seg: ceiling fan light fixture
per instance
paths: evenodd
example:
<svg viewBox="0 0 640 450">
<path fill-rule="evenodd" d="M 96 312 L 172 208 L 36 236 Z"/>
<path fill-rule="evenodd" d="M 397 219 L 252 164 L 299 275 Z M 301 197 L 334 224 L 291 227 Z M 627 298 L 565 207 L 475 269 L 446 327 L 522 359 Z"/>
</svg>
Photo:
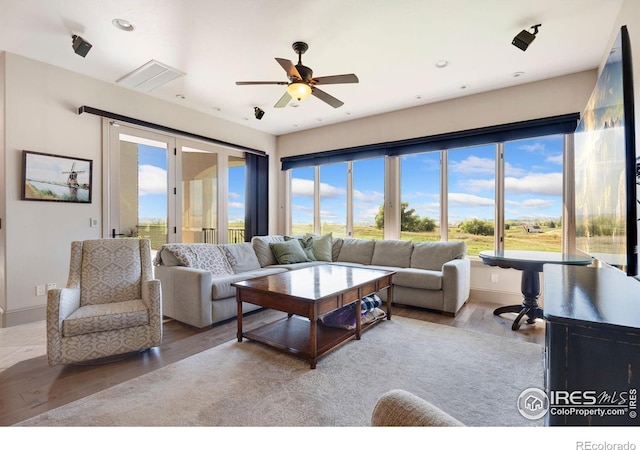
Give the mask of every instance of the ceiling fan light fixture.
<svg viewBox="0 0 640 450">
<path fill-rule="evenodd" d="M 293 82 L 287 87 L 287 91 L 291 97 L 300 101 L 306 99 L 311 95 L 312 91 L 311 87 L 307 84 L 302 82 Z"/>
</svg>

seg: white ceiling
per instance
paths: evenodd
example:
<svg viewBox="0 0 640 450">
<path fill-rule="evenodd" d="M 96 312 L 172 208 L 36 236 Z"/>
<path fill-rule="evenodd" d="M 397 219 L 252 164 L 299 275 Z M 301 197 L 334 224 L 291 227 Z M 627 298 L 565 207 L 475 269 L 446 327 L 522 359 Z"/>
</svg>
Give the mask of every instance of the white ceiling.
<svg viewBox="0 0 640 450">
<path fill-rule="evenodd" d="M 187 74 L 152 91 L 151 95 L 265 132 L 278 135 L 595 68 L 604 57 L 623 0 L 323 0 L 312 2 L 283 0 L 0 0 L 0 49 L 112 83 L 153 59 Z M 323 90 L 346 103 L 337 110 L 312 96 L 295 107 L 272 108 L 286 90 L 286 85 L 236 86 L 235 81 L 259 80 L 287 81 L 286 73 L 274 58 L 286 58 L 297 64 L 297 56 L 291 46 L 294 41 L 305 41 L 310 47 L 302 57 L 303 64 L 312 68 L 316 77 L 355 72 L 360 83 L 322 86 Z M 542 23 L 535 40 L 525 52 L 510 44 L 516 33 Z M 85 58 L 73 53 L 71 35 L 78 34 L 94 46 Z M 131 32 L 120 31 L 111 24 L 116 17 L 130 21 L 136 29 Z M 266 111 L 262 121 L 253 116 L 256 105 Z M 436 68 L 438 60 L 448 60 L 447 68 Z"/>
</svg>

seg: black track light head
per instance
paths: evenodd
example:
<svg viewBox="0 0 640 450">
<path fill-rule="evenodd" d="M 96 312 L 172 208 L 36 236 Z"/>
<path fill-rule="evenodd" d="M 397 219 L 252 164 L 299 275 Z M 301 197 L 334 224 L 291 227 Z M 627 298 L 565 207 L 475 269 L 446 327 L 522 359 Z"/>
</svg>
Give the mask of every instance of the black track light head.
<svg viewBox="0 0 640 450">
<path fill-rule="evenodd" d="M 83 57 L 85 57 L 88 53 L 92 47 L 92 45 L 81 37 L 77 35 L 72 35 L 72 46 L 75 53 Z"/>
<path fill-rule="evenodd" d="M 523 51 L 526 51 L 528 47 L 533 41 L 535 39 L 535 35 L 538 33 L 538 29 L 542 24 L 538 24 L 531 27 L 534 31 L 533 33 L 526 30 L 523 30 L 514 37 L 512 44 L 517 47 Z"/>
</svg>

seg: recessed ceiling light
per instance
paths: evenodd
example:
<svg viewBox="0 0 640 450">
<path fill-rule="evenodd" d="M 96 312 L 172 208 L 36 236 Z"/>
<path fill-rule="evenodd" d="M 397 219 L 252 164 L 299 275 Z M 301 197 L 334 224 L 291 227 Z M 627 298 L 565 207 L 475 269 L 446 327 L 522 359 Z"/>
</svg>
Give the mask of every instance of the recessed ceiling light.
<svg viewBox="0 0 640 450">
<path fill-rule="evenodd" d="M 183 100 L 186 99 L 186 96 L 182 94 L 176 94 L 176 98 Z"/>
<path fill-rule="evenodd" d="M 438 60 L 435 65 L 436 65 L 437 68 L 443 68 L 447 66 L 448 65 L 448 61 L 446 60 Z"/>
<path fill-rule="evenodd" d="M 526 73 L 522 71 L 518 71 L 516 72 L 515 72 L 511 75 L 515 78 L 523 76 Z"/>
<path fill-rule="evenodd" d="M 213 107 L 212 109 L 217 112 L 220 112 L 221 110 L 221 108 L 217 107 Z"/>
<path fill-rule="evenodd" d="M 113 26 L 121 30 L 126 31 L 132 31 L 134 30 L 134 26 L 128 21 L 124 19 L 121 19 L 117 18 L 112 20 L 112 22 Z"/>
<path fill-rule="evenodd" d="M 417 95 L 416 94 L 415 99 L 420 100 L 424 97 L 421 95 Z"/>
<path fill-rule="evenodd" d="M 460 86 L 460 89 L 463 90 L 467 89 L 470 86 L 466 84 L 464 84 Z"/>
</svg>

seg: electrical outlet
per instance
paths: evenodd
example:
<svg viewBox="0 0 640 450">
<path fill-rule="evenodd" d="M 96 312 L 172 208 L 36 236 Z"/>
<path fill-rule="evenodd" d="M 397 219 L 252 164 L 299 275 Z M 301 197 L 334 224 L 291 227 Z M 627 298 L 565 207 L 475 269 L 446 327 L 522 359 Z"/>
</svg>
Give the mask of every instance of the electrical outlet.
<svg viewBox="0 0 640 450">
<path fill-rule="evenodd" d="M 46 288 L 47 291 L 52 290 L 50 289 L 55 289 L 56 287 L 56 283 L 47 283 Z"/>
<path fill-rule="evenodd" d="M 45 285 L 36 285 L 36 295 L 39 296 L 45 295 Z"/>
<path fill-rule="evenodd" d="M 491 283 L 498 283 L 498 274 L 491 274 L 491 279 L 490 277 Z"/>
<path fill-rule="evenodd" d="M 99 226 L 99 222 L 98 218 L 90 218 L 90 227 L 94 228 Z"/>
</svg>

